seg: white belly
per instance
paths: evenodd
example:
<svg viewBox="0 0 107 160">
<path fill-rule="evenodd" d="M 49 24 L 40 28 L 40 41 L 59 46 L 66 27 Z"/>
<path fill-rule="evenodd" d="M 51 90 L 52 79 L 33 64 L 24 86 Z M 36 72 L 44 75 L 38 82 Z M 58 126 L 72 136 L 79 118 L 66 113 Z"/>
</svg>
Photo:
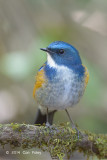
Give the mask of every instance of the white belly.
<svg viewBox="0 0 107 160">
<path fill-rule="evenodd" d="M 79 101 L 84 92 L 85 87 L 84 83 L 84 79 L 79 79 L 78 75 L 74 74 L 74 72 L 66 67 L 61 69 L 57 72 L 57 73 L 54 79 L 50 83 L 49 81 L 47 85 L 46 83 L 43 88 L 39 89 L 37 92 L 37 100 L 39 104 L 43 107 L 47 107 L 52 110 L 57 110 L 64 109 L 68 107 L 71 107 Z"/>
</svg>

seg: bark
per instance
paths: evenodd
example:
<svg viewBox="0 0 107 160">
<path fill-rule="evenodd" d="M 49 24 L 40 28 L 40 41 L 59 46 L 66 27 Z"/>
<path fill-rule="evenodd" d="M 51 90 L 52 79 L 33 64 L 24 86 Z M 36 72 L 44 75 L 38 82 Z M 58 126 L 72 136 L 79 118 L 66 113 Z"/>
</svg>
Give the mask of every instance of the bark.
<svg viewBox="0 0 107 160">
<path fill-rule="evenodd" d="M 26 124 L 16 124 L 10 123 L 12 124 L 6 124 L 0 125 L 0 144 L 3 146 L 7 144 L 11 144 L 9 145 L 14 148 L 16 147 L 29 148 L 37 147 L 44 151 L 46 151 L 50 152 L 51 156 L 58 157 L 60 160 L 66 153 L 69 158 L 72 153 L 72 152 L 77 151 L 84 152 L 85 155 L 89 156 L 93 156 L 95 155 L 100 158 L 107 158 L 107 135 L 99 135 L 91 133 L 90 133 L 87 131 L 81 131 L 81 133 L 79 136 L 79 140 L 77 134 L 76 130 L 71 128 L 66 124 L 60 125 L 58 126 L 54 125 L 50 127 L 42 126 L 38 126 Z"/>
</svg>

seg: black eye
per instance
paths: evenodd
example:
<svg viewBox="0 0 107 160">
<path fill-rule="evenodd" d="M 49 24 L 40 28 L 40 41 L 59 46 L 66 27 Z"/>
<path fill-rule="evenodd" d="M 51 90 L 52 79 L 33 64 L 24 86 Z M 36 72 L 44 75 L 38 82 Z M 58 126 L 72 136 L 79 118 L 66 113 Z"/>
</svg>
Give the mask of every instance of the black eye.
<svg viewBox="0 0 107 160">
<path fill-rule="evenodd" d="M 64 52 L 63 48 L 62 50 L 61 48 L 59 51 L 60 54 L 63 54 Z"/>
</svg>

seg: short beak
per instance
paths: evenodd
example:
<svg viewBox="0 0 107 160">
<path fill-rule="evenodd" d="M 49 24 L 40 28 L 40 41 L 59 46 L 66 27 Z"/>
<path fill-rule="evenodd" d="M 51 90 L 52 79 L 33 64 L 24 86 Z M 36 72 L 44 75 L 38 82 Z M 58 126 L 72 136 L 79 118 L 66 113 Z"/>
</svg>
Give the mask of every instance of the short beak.
<svg viewBox="0 0 107 160">
<path fill-rule="evenodd" d="M 47 48 L 40 48 L 40 50 L 47 52 L 48 52 Z"/>
</svg>

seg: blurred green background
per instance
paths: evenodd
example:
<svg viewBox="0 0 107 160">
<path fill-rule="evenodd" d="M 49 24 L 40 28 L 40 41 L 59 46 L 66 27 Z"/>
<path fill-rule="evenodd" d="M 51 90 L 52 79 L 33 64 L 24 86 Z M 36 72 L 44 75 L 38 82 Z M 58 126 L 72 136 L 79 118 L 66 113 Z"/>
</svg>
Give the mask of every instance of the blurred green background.
<svg viewBox="0 0 107 160">
<path fill-rule="evenodd" d="M 84 65 L 86 65 L 89 71 L 90 77 L 89 82 L 84 95 L 81 101 L 76 107 L 69 109 L 69 111 L 73 119 L 78 125 L 81 129 L 85 129 L 97 133 L 107 133 L 107 1 L 105 0 L 59 0 L 13 0 L 0 0 L 0 123 L 9 123 L 13 122 L 33 124 L 35 119 L 37 105 L 32 95 L 33 88 L 35 81 L 35 76 L 37 71 L 40 67 L 46 60 L 46 54 L 39 50 L 42 47 L 46 47 L 52 42 L 58 40 L 64 41 L 69 43 L 75 46 L 79 51 Z M 59 123 L 68 121 L 68 117 L 64 111 L 60 111 L 56 113 L 54 119 L 54 123 Z"/>
</svg>

